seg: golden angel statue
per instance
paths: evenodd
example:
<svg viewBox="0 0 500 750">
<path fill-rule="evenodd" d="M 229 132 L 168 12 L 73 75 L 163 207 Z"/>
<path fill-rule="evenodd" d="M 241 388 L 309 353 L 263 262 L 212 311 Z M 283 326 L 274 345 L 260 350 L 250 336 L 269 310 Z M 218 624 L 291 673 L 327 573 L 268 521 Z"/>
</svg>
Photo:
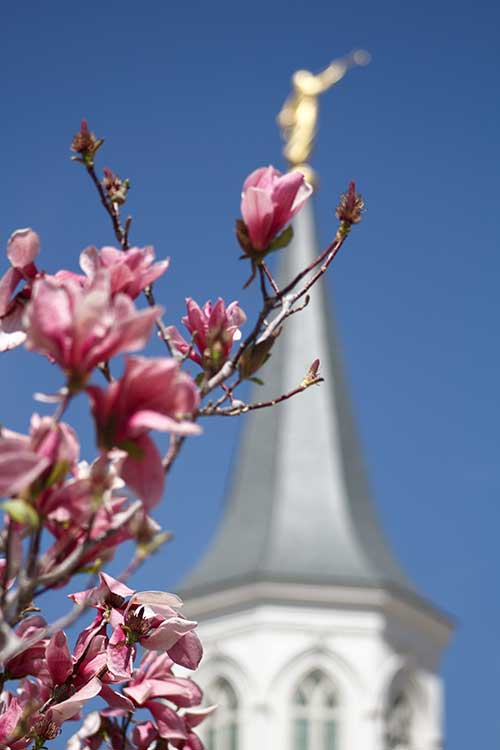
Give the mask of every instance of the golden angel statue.
<svg viewBox="0 0 500 750">
<path fill-rule="evenodd" d="M 307 162 L 312 150 L 317 129 L 318 112 L 319 104 L 318 100 L 319 96 L 340 81 L 350 68 L 368 64 L 370 60 L 370 54 L 363 50 L 356 50 L 346 56 L 333 61 L 317 75 L 305 70 L 296 71 L 292 78 L 293 91 L 286 100 L 278 116 L 278 123 L 281 129 L 285 141 L 284 154 L 292 168 L 298 168 L 307 173 L 312 172 Z"/>
</svg>

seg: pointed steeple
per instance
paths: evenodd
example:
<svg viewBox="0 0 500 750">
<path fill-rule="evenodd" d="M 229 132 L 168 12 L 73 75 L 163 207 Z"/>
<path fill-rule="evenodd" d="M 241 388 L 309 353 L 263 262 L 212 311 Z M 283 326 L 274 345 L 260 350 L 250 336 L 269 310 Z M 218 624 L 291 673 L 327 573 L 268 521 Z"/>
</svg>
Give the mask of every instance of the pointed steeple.
<svg viewBox="0 0 500 750">
<path fill-rule="evenodd" d="M 325 382 L 302 393 L 277 406 L 249 413 L 244 419 L 243 434 L 233 472 L 229 495 L 220 527 L 206 554 L 182 586 L 182 597 L 190 598 L 250 583 L 284 583 L 361 586 L 388 589 L 415 597 L 415 590 L 392 555 L 378 521 L 367 483 L 361 450 L 350 406 L 337 338 L 327 302 L 325 289 L 322 282 L 313 288 L 309 307 L 289 319 L 274 347 L 271 358 L 259 374 L 265 381 L 265 387 L 256 387 L 251 400 L 264 400 L 278 396 L 298 386 L 316 356 L 321 359 L 321 372 Z M 295 236 L 290 246 L 282 252 L 281 280 L 289 280 L 318 254 L 313 207 L 310 200 L 294 220 Z"/>
</svg>

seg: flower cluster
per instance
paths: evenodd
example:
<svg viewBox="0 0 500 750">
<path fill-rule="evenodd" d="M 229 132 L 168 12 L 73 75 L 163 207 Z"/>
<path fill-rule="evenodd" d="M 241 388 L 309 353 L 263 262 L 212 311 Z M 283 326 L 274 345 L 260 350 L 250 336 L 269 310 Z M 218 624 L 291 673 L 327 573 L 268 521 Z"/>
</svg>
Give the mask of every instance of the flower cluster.
<svg viewBox="0 0 500 750">
<path fill-rule="evenodd" d="M 4 690 L 0 699 L 0 745 L 15 750 L 23 750 L 32 742 L 36 748 L 57 737 L 64 722 L 78 717 L 87 702 L 99 695 L 106 705 L 73 737 L 72 746 L 98 748 L 104 738 L 103 728 L 107 727 L 112 749 L 121 750 L 124 740 L 121 719 L 131 719 L 137 708 L 147 709 L 152 718 L 142 721 L 135 720 L 131 747 L 143 750 L 145 737 L 172 741 L 177 748 L 201 747 L 193 728 L 212 710 L 201 708 L 202 692 L 191 679 L 175 677 L 172 669 L 175 664 L 195 670 L 202 655 L 201 645 L 194 631 L 196 624 L 177 612 L 182 603 L 175 595 L 154 591 L 137 592 L 102 572 L 99 587 L 70 596 L 79 605 L 96 608 L 94 620 L 78 635 L 72 655 L 65 632 L 59 629 L 49 638 L 45 621 L 39 614 L 25 618 L 15 631 L 21 645 L 17 654 L 4 663 L 3 681 L 20 680 L 17 691 Z M 141 663 L 136 667 L 138 643 L 146 651 Z"/>
<path fill-rule="evenodd" d="M 40 750 L 59 735 L 65 721 L 79 719 L 101 699 L 100 710 L 89 712 L 69 743 L 70 750 L 97 750 L 103 745 L 114 750 L 203 750 L 196 728 L 215 707 L 203 707 L 199 685 L 175 672 L 176 666 L 196 670 L 203 652 L 193 622 L 179 613 L 181 602 L 175 595 L 157 591 L 135 591 L 124 583 L 138 566 L 169 537 L 150 515 L 165 491 L 165 477 L 185 437 L 200 434 L 199 419 L 214 413 L 230 414 L 274 404 L 319 381 L 316 361 L 298 389 L 271 402 L 247 406 L 233 397 L 233 390 L 263 367 L 285 318 L 299 310 L 288 308 L 269 321 L 284 301 L 263 260 L 269 252 L 285 247 L 293 235 L 289 222 L 313 191 L 299 172 L 283 175 L 271 166 L 257 169 L 244 181 L 237 237 L 254 275 L 260 270 L 263 308 L 254 326 L 237 348 L 246 316 L 238 302 L 208 301 L 202 306 L 189 296 L 183 323 L 189 335 L 184 338 L 175 326 L 162 323 L 163 308 L 155 304 L 152 286 L 167 270 L 169 259 L 156 261 L 153 247 L 129 247 L 130 218 L 121 226 L 120 210 L 131 185 L 107 168 L 101 181 L 94 170 L 94 159 L 103 142 L 83 122 L 72 143 L 74 157 L 88 172 L 110 217 L 119 247 L 89 247 L 80 254 L 80 273 L 62 269 L 51 275 L 37 266 L 41 240 L 32 229 L 17 230 L 6 245 L 10 267 L 0 280 L 0 352 L 22 345 L 46 358 L 59 372 L 62 386 L 56 395 L 39 397 L 56 405 L 52 416 L 33 414 L 27 435 L 0 428 L 0 494 L 5 515 L 0 544 L 0 747 L 9 750 Z M 76 574 L 91 574 L 89 588 L 70 595 L 72 608 L 58 625 L 46 623 L 39 605 L 43 593 L 70 584 Z M 86 403 L 95 427 L 96 455 L 89 463 L 81 461 L 79 434 L 66 422 L 68 405 L 77 397 Z M 352 184 L 337 210 L 342 228 L 358 222 L 363 205 Z M 118 579 L 103 571 L 122 543 L 129 541 L 135 551 Z M 149 358 L 141 354 L 156 327 L 170 356 Z M 63 627 L 93 610 L 93 616 L 71 646 Z M 156 431 L 169 433 L 169 447 L 163 458 L 153 437 Z M 185 368 L 189 360 L 202 369 L 194 379 Z M 216 388 L 220 388 L 216 401 L 201 402 Z M 148 304 L 141 308 L 137 300 L 143 292 Z M 275 296 L 265 291 L 269 282 Z"/>
</svg>

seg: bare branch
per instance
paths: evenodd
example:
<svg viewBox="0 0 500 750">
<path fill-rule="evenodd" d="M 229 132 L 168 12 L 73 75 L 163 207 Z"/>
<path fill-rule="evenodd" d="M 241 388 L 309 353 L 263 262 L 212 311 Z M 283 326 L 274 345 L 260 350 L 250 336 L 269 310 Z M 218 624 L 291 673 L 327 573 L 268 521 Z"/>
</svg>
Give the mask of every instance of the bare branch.
<svg viewBox="0 0 500 750">
<path fill-rule="evenodd" d="M 208 406 L 198 412 L 200 416 L 236 416 L 251 411 L 270 407 L 278 404 L 306 390 L 313 385 L 324 382 L 324 378 L 320 377 L 315 377 L 306 382 L 305 379 L 299 386 L 284 394 L 271 400 L 249 404 L 244 404 L 223 408 L 214 406 L 210 407 Z"/>
</svg>

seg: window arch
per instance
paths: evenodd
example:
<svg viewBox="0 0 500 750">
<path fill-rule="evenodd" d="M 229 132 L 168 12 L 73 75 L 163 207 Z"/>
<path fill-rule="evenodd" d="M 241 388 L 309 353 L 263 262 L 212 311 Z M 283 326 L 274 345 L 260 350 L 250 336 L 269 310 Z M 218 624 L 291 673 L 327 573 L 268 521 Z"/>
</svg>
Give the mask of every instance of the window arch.
<svg viewBox="0 0 500 750">
<path fill-rule="evenodd" d="M 392 693 L 386 715 L 386 739 L 385 744 L 386 750 L 411 750 L 412 745 L 411 741 L 413 720 L 413 710 L 409 699 L 406 693 L 402 691 Z"/>
<path fill-rule="evenodd" d="M 205 750 L 238 750 L 239 745 L 238 718 L 239 707 L 237 694 L 231 683 L 225 677 L 217 677 L 210 685 L 206 693 L 206 701 L 210 705 L 217 704 L 217 710 L 204 722 L 206 734 Z"/>
<path fill-rule="evenodd" d="M 338 750 L 338 714 L 339 714 L 337 694 L 331 679 L 319 669 L 315 669 L 307 674 L 297 686 L 292 698 L 293 750 Z"/>
</svg>

